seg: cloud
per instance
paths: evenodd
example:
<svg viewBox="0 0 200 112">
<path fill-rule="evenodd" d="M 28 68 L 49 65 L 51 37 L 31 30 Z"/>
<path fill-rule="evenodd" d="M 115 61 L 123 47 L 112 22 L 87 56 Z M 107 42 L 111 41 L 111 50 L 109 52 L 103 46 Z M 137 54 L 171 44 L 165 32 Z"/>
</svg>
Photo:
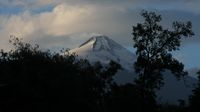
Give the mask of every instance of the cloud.
<svg viewBox="0 0 200 112">
<path fill-rule="evenodd" d="M 0 3 L 1 6 L 20 6 L 24 7 L 33 6 L 39 6 L 48 5 L 54 3 L 53 1 L 55 0 L 1 0 Z"/>
<path fill-rule="evenodd" d="M 190 11 L 190 12 L 199 13 L 200 11 L 199 4 L 200 6 L 200 1 L 198 0 L 158 0 L 1 0 L 0 2 L 0 6 L 3 7 L 20 7 L 24 10 L 34 10 L 42 8 L 45 6 L 55 6 L 59 4 L 63 4 L 74 5 L 84 5 L 89 4 L 96 5 L 119 6 L 125 6 L 125 5 L 131 8 L 141 7 L 142 8 L 152 8 L 164 10 L 170 10 L 168 9 L 175 10 L 173 9 L 177 10 Z"/>
<path fill-rule="evenodd" d="M 12 13 L 4 14 L 0 14 L 0 33 L 1 37 L 0 48 L 8 48 L 7 43 L 10 35 L 15 35 L 24 38 L 25 41 L 29 41 L 41 44 L 42 47 L 47 48 L 58 48 L 65 47 L 72 48 L 76 46 L 81 42 L 88 38 L 93 33 L 98 33 L 108 35 L 116 41 L 124 45 L 128 46 L 132 46 L 132 37 L 131 35 L 132 25 L 142 21 L 141 17 L 139 16 L 139 12 L 143 9 L 153 10 L 163 15 L 163 24 L 168 27 L 173 20 L 181 20 L 185 21 L 190 20 L 194 23 L 194 28 L 197 33 L 197 36 L 199 36 L 198 32 L 200 32 L 199 26 L 199 22 L 200 15 L 194 11 L 198 12 L 198 8 L 194 8 L 189 9 L 189 5 L 194 5 L 199 3 L 198 1 L 192 0 L 192 2 L 188 2 L 185 0 L 179 0 L 175 1 L 171 0 L 167 1 L 159 0 L 152 0 L 150 1 L 144 0 L 82 0 L 2 0 L 0 2 L 0 6 L 17 7 L 23 7 L 18 13 Z M 43 11 L 44 7 L 48 7 L 47 8 L 48 10 Z M 34 11 L 37 9 L 36 14 Z M 50 5 L 50 9 L 48 9 Z"/>
<path fill-rule="evenodd" d="M 23 37 L 24 40 L 28 41 L 32 40 L 35 41 L 42 40 L 44 43 L 49 44 L 44 41 L 48 41 L 53 38 L 63 40 L 60 38 L 71 38 L 76 37 L 74 38 L 80 37 L 80 39 L 82 35 L 93 33 L 98 33 L 112 35 L 112 33 L 117 32 L 115 35 L 119 34 L 123 35 L 124 26 L 128 24 L 125 20 L 131 21 L 129 17 L 125 18 L 122 16 L 127 16 L 124 11 L 117 7 L 108 7 L 104 6 L 104 7 L 92 5 L 87 4 L 82 6 L 78 5 L 74 5 L 72 6 L 68 4 L 59 4 L 54 7 L 51 11 L 39 13 L 32 13 L 29 11 L 25 11 L 19 14 L 14 14 L 6 16 L 4 15 L 0 16 L 0 32 L 2 41 L 1 42 L 0 47 L 4 49 L 7 43 L 9 35 L 14 35 L 18 37 Z M 81 34 L 78 36 L 74 37 L 74 34 Z M 130 24 L 127 29 L 132 28 Z M 63 47 L 63 44 L 59 45 Z M 48 46 L 50 45 L 45 45 Z"/>
<path fill-rule="evenodd" d="M 82 23 L 82 21 L 93 12 L 92 7 L 69 6 L 65 4 L 60 4 L 62 5 L 58 5 L 50 12 L 46 12 L 37 14 L 33 14 L 28 11 L 26 11 L 18 15 L 4 16 L 0 16 L 0 21 L 1 26 L 0 29 L 1 39 L 4 40 L 8 41 L 7 39 L 3 39 L 1 38 L 9 37 L 9 35 L 14 35 L 18 37 L 22 37 L 26 40 L 32 40 L 40 38 L 48 38 L 48 36 L 55 37 L 59 37 L 69 35 L 72 33 L 76 33 L 77 27 L 84 23 Z"/>
</svg>

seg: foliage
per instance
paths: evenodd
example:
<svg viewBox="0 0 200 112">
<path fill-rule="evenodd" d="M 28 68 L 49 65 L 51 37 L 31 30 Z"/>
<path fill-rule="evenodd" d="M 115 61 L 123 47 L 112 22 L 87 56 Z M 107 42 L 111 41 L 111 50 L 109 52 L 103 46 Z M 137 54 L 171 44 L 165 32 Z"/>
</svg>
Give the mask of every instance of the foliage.
<svg viewBox="0 0 200 112">
<path fill-rule="evenodd" d="M 198 82 L 197 86 L 193 91 L 193 93 L 190 97 L 190 111 L 193 112 L 199 112 L 200 110 L 200 106 L 199 108 L 200 104 L 200 71 L 196 74 L 198 74 Z"/>
<path fill-rule="evenodd" d="M 183 69 L 184 65 L 174 58 L 172 56 L 171 51 L 174 51 L 179 49 L 182 36 L 183 37 L 189 37 L 193 35 L 191 22 L 187 22 L 186 24 L 181 22 L 174 22 L 172 26 L 172 31 L 163 28 L 159 23 L 162 20 L 161 15 L 157 15 L 153 12 L 142 11 L 141 15 L 145 18 L 145 22 L 141 24 L 137 24 L 137 26 L 133 26 L 133 32 L 134 48 L 138 49 L 137 50 L 136 53 L 138 57 L 136 62 L 135 65 L 136 72 L 139 73 L 142 83 L 144 83 L 145 88 L 148 88 L 152 90 L 152 89 L 157 88 L 159 89 L 162 82 L 162 71 L 166 70 L 166 69 L 170 70 L 178 77 L 184 76 L 187 73 L 183 71 Z"/>
<path fill-rule="evenodd" d="M 191 22 L 184 23 L 182 22 L 173 22 L 172 26 L 172 30 L 166 29 L 165 29 L 159 24 L 162 20 L 161 15 L 158 15 L 154 12 L 149 12 L 144 10 L 140 15 L 144 17 L 144 23 L 140 23 L 135 26 L 133 26 L 133 33 L 134 48 L 136 48 L 137 60 L 135 63 L 135 71 L 139 74 L 139 78 L 135 81 L 137 85 L 140 90 L 143 97 L 142 101 L 143 101 L 141 105 L 145 106 L 146 105 L 146 97 L 150 95 L 156 97 L 155 93 L 155 89 L 160 89 L 160 88 L 163 84 L 163 77 L 162 73 L 166 70 L 170 70 L 177 78 L 179 78 L 187 74 L 188 73 L 184 71 L 184 65 L 172 56 L 171 52 L 174 51 L 179 50 L 179 48 L 181 44 L 181 39 L 184 37 L 190 37 L 194 35 L 192 31 L 192 26 Z"/>
<path fill-rule="evenodd" d="M 120 65 L 112 61 L 110 63 L 108 66 L 104 67 L 99 63 L 92 65 L 86 60 L 76 58 L 76 55 L 61 55 L 57 53 L 52 53 L 49 51 L 41 51 L 37 45 L 34 47 L 27 43 L 22 42 L 19 38 L 15 38 L 10 41 L 15 47 L 15 49 L 9 52 L 5 52 L 1 49 L 0 58 L 0 91 L 0 108 L 1 112 L 10 112 L 14 111 L 27 112 L 42 112 L 46 111 L 50 112 L 67 111 L 71 110 L 76 111 L 102 112 L 104 109 L 104 95 L 111 90 L 107 89 L 114 83 L 112 78 L 120 67 Z"/>
<path fill-rule="evenodd" d="M 146 103 L 149 104 L 144 107 L 145 106 L 140 105 L 143 101 L 142 95 L 141 92 L 137 86 L 133 84 L 124 84 L 126 85 L 116 86 L 112 86 L 112 90 L 108 95 L 107 101 L 106 102 L 108 107 L 106 108 L 110 111 L 109 112 L 115 111 L 113 112 L 137 112 L 156 111 L 156 108 L 153 108 L 156 106 L 156 102 L 153 96 L 149 95 L 147 97 Z"/>
</svg>

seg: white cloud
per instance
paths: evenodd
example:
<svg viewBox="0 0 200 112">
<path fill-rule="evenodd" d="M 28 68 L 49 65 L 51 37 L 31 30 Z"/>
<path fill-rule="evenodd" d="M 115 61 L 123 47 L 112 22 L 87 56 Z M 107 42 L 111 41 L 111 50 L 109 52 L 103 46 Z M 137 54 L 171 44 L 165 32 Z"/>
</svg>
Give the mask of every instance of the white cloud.
<svg viewBox="0 0 200 112">
<path fill-rule="evenodd" d="M 24 37 L 26 37 L 36 31 L 43 31 L 44 34 L 56 36 L 60 36 L 65 35 L 73 30 L 71 29 L 74 25 L 74 23 L 76 23 L 83 19 L 86 16 L 90 15 L 92 11 L 90 8 L 84 7 L 71 7 L 63 4 L 61 5 L 56 6 L 52 12 L 46 12 L 38 14 L 33 14 L 33 15 L 29 12 L 28 11 L 23 13 L 19 15 L 15 15 L 4 17 L 8 20 L 3 22 L 2 21 L 3 26 L 1 26 L 4 31 L 7 31 L 11 33 L 12 34 L 19 34 Z M 5 18 L 3 17 L 1 16 L 1 18 Z"/>
<path fill-rule="evenodd" d="M 22 37 L 26 40 L 33 38 L 42 37 L 52 36 L 54 37 L 68 35 L 75 32 L 76 28 L 78 24 L 83 24 L 81 23 L 85 18 L 85 17 L 90 15 L 91 13 L 92 15 L 92 7 L 86 7 L 74 6 L 72 7 L 65 4 L 63 4 L 56 6 L 51 12 L 47 12 L 36 14 L 32 14 L 28 11 L 26 11 L 18 15 L 4 16 L 0 16 L 0 22 L 1 26 L 0 29 L 1 39 L 5 41 L 9 40 L 4 38 L 8 37 L 7 38 L 10 36 L 8 35 L 14 35 L 18 37 Z M 1 46 L 2 48 L 2 43 Z"/>
<path fill-rule="evenodd" d="M 11 5 L 19 5 L 26 8 L 21 13 L 8 15 L 0 15 L 0 33 L 1 37 L 0 48 L 6 48 L 9 37 L 9 35 L 15 35 L 23 38 L 27 41 L 36 41 L 36 43 L 45 44 L 41 46 L 47 47 L 48 46 L 54 47 L 57 46 L 70 47 L 70 46 L 74 47 L 77 41 L 81 38 L 87 38 L 82 34 L 98 33 L 104 34 L 109 36 L 122 44 L 132 46 L 131 34 L 132 26 L 138 22 L 141 22 L 141 18 L 139 17 L 139 13 L 142 8 L 153 6 L 156 10 L 159 6 L 155 3 L 163 5 L 171 3 L 173 7 L 173 3 L 181 4 L 182 2 L 180 0 L 176 2 L 171 1 L 165 2 L 158 0 L 154 0 L 151 2 L 143 0 L 139 1 L 140 0 L 105 0 L 101 1 L 97 0 L 28 0 L 9 0 Z M 188 17 L 192 18 L 195 25 L 198 25 L 199 16 L 195 16 L 191 13 L 183 15 L 184 11 L 176 11 L 172 10 L 168 11 L 162 10 L 161 14 L 165 15 L 164 20 L 167 16 L 167 21 L 164 22 L 167 23 L 175 18 L 183 17 L 183 20 Z M 51 5 L 55 6 L 50 10 L 38 13 L 32 13 L 31 8 L 36 8 Z M 9 5 L 9 1 L 0 1 L 0 5 L 5 4 Z M 160 12 L 159 10 L 156 11 Z M 67 39 L 60 39 L 65 38 Z"/>
<path fill-rule="evenodd" d="M 6 42 L 9 38 L 9 35 L 14 35 L 18 37 L 22 37 L 25 40 L 34 40 L 34 41 L 38 40 L 49 41 L 48 39 L 56 38 L 60 39 L 60 37 L 67 38 L 73 38 L 75 34 L 79 34 L 81 35 L 87 33 L 97 33 L 108 34 L 108 35 L 113 33 L 118 32 L 114 34 L 119 34 L 123 35 L 124 26 L 128 25 L 128 21 L 123 21 L 124 16 L 120 14 L 124 14 L 125 12 L 118 7 L 113 7 L 105 6 L 101 7 L 99 6 L 86 4 L 84 5 L 74 5 L 72 6 L 68 4 L 59 4 L 54 7 L 52 11 L 39 13 L 34 14 L 29 11 L 26 11 L 22 13 L 8 16 L 0 16 L 0 25 L 1 23 L 0 31 L 1 39 L 4 40 L 0 42 L 0 46 L 1 48 L 5 48 L 5 44 L 1 44 Z M 131 24 L 130 27 L 126 27 L 126 29 L 131 29 Z M 130 18 L 125 18 L 126 19 L 132 19 Z M 76 38 L 78 37 L 77 35 Z"/>
</svg>

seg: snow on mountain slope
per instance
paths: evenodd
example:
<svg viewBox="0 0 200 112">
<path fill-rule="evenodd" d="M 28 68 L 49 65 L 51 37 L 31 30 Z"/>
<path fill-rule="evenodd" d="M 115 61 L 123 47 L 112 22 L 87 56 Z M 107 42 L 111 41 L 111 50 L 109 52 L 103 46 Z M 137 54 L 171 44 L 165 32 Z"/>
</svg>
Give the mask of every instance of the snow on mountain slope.
<svg viewBox="0 0 200 112">
<path fill-rule="evenodd" d="M 94 62 L 99 61 L 102 63 L 106 64 L 107 63 L 111 60 L 115 61 L 119 63 L 126 69 L 132 69 L 133 63 L 135 61 L 136 57 L 135 55 L 119 44 L 112 40 L 106 36 L 102 35 L 98 35 L 100 36 L 94 36 L 92 37 L 87 41 L 81 45 L 77 48 L 73 49 L 68 52 L 72 53 L 76 53 L 79 57 L 88 59 L 90 62 Z"/>
<path fill-rule="evenodd" d="M 119 71 L 116 75 L 115 79 L 118 84 L 122 84 L 129 83 L 133 82 L 134 80 L 137 76 L 134 71 L 133 69 L 133 65 L 136 60 L 136 56 L 132 53 L 119 44 L 112 40 L 106 36 L 102 35 L 97 35 L 99 36 L 94 36 L 84 43 L 77 48 L 73 49 L 68 52 L 72 53 L 76 53 L 80 58 L 84 58 L 88 59 L 91 63 L 98 61 L 99 61 L 104 64 L 107 64 L 111 60 L 115 61 L 122 65 L 124 69 Z M 188 100 L 188 96 L 191 94 L 195 84 L 197 83 L 197 79 L 193 78 L 195 77 L 187 76 L 185 77 L 185 81 L 182 80 L 178 81 L 174 75 L 171 72 L 167 71 L 164 74 L 164 81 L 165 85 L 157 93 L 158 97 L 158 101 L 166 103 L 170 103 L 177 104 L 179 99 Z"/>
</svg>

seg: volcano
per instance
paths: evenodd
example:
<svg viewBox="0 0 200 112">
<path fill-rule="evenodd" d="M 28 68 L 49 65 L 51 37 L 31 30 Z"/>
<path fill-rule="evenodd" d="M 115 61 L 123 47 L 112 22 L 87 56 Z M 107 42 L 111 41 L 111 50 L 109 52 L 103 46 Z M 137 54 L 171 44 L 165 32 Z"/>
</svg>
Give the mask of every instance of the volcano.
<svg viewBox="0 0 200 112">
<path fill-rule="evenodd" d="M 110 62 L 110 60 L 117 62 L 122 65 L 122 67 L 129 70 L 132 69 L 133 64 L 136 58 L 136 56 L 125 48 L 111 39 L 104 35 L 100 35 L 98 36 L 94 36 L 92 37 L 88 40 L 82 44 L 77 48 L 73 49 L 68 52 L 73 53 L 74 53 L 78 55 L 79 57 L 88 59 L 89 61 L 93 63 L 94 62 L 99 61 L 104 64 L 106 64 Z"/>
<path fill-rule="evenodd" d="M 125 48 L 124 47 L 108 37 L 104 35 L 96 35 L 98 36 L 93 36 L 85 42 L 78 47 L 69 51 L 69 53 L 73 53 L 77 54 L 79 58 L 83 58 L 88 60 L 92 63 L 99 61 L 103 64 L 107 64 L 112 60 L 118 63 L 122 66 L 123 69 L 118 72 L 115 77 L 116 82 L 121 85 L 128 83 L 133 83 L 135 78 L 139 77 L 138 76 L 134 71 L 134 62 L 136 61 L 137 57 L 136 55 Z M 183 80 L 177 80 L 176 78 L 170 71 L 166 70 L 163 74 L 164 74 L 164 85 L 161 89 L 157 91 L 157 100 L 162 103 L 177 104 L 178 104 L 178 100 L 183 100 L 188 101 L 189 95 L 191 95 L 194 88 L 197 82 L 197 79 L 193 77 L 189 76 L 185 76 Z"/>
</svg>

